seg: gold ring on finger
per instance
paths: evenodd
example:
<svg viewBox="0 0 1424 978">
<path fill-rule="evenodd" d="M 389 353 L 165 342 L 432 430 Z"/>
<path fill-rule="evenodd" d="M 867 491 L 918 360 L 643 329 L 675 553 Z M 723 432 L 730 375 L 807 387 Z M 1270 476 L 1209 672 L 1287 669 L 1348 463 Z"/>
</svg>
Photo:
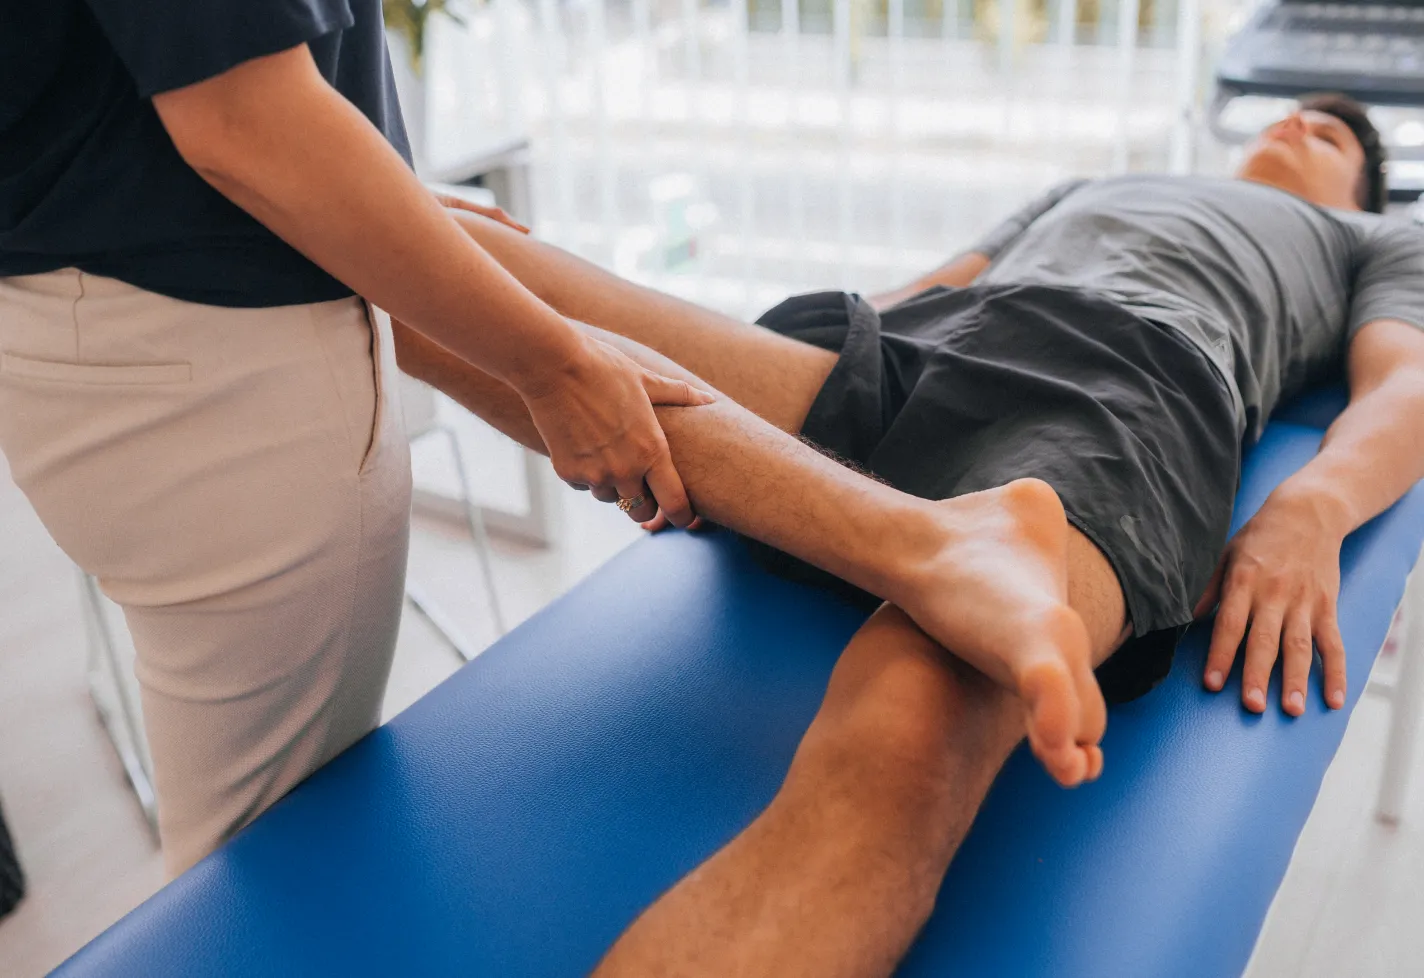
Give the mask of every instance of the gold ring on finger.
<svg viewBox="0 0 1424 978">
<path fill-rule="evenodd" d="M 646 494 L 640 493 L 632 497 L 619 497 L 616 503 L 618 509 L 623 513 L 628 514 L 646 503 Z"/>
</svg>

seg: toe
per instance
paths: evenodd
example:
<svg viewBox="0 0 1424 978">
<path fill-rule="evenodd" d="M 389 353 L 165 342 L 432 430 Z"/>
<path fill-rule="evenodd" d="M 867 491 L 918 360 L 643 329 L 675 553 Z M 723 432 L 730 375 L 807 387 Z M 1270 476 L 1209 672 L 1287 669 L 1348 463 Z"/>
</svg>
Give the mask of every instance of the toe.
<svg viewBox="0 0 1424 978">
<path fill-rule="evenodd" d="M 1088 774 L 1089 764 L 1086 753 L 1082 748 L 1070 747 L 1050 752 L 1042 759 L 1048 772 L 1062 787 L 1071 788 L 1079 786 Z"/>
<path fill-rule="evenodd" d="M 1071 626 L 1066 632 L 1063 643 L 1069 661 L 1072 665 L 1074 683 L 1079 707 L 1079 725 L 1076 734 L 1076 741 L 1083 746 L 1097 744 L 1104 736 L 1107 720 L 1106 704 L 1092 667 L 1087 630 L 1076 616 Z"/>
<path fill-rule="evenodd" d="M 1074 683 L 1066 665 L 1059 658 L 1043 658 L 1025 667 L 1018 677 L 1018 691 L 1028 708 L 1030 732 L 1045 751 L 1055 751 L 1073 746 L 1077 740 L 1080 710 Z"/>
<path fill-rule="evenodd" d="M 1077 739 L 1081 745 L 1094 745 L 1100 742 L 1105 733 L 1107 720 L 1106 704 L 1099 685 L 1090 665 L 1085 661 L 1076 677 L 1076 689 L 1080 705 L 1081 721 Z"/>
<path fill-rule="evenodd" d="M 1077 786 L 1090 776 L 1093 763 L 1090 753 L 1097 748 L 1085 748 L 1071 744 L 1052 746 L 1044 744 L 1030 730 L 1029 739 L 1030 749 L 1048 774 L 1063 787 L 1072 788 Z"/>
<path fill-rule="evenodd" d="M 1103 769 L 1104 761 L 1102 750 L 1096 746 L 1085 747 L 1087 758 L 1087 771 L 1086 778 L 1091 781 L 1096 780 L 1100 777 Z"/>
</svg>

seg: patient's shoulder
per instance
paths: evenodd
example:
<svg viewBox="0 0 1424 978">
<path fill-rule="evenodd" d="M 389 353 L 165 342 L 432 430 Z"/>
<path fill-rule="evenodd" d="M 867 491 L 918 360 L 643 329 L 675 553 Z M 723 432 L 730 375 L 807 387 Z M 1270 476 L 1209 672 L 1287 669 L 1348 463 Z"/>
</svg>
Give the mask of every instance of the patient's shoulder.
<svg viewBox="0 0 1424 978">
<path fill-rule="evenodd" d="M 1373 239 L 1406 241 L 1417 240 L 1424 240 L 1424 226 L 1399 213 L 1382 214 L 1331 208 L 1327 212 L 1338 221 L 1357 230 L 1362 236 Z"/>
<path fill-rule="evenodd" d="M 1340 224 L 1348 228 L 1355 238 L 1357 260 L 1366 263 L 1378 259 L 1393 261 L 1404 259 L 1424 260 L 1424 226 L 1399 215 L 1382 215 L 1368 212 L 1333 210 L 1329 213 Z"/>
</svg>

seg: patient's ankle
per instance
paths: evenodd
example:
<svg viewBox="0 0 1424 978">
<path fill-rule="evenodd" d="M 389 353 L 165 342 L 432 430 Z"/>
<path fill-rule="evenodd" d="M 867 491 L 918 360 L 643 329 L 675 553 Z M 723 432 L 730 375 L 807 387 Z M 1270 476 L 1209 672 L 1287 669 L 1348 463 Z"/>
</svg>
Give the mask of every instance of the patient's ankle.
<svg viewBox="0 0 1424 978">
<path fill-rule="evenodd" d="M 890 501 L 877 512 L 877 526 L 866 531 L 867 546 L 863 561 L 879 586 L 869 590 L 902 607 L 912 594 L 918 594 L 935 572 L 935 564 L 960 533 L 953 519 L 947 519 L 936 503 L 896 492 L 899 498 Z"/>
<path fill-rule="evenodd" d="M 928 501 L 905 495 L 893 505 L 888 524 L 890 528 L 878 549 L 889 600 L 899 605 L 919 599 L 943 585 L 944 560 L 958 561 L 982 543 L 1008 545 L 1036 558 L 1058 559 L 1064 552 L 1069 528 L 1060 498 L 1048 484 L 1036 479 L 1020 479 L 1000 487 L 939 501 Z"/>
</svg>

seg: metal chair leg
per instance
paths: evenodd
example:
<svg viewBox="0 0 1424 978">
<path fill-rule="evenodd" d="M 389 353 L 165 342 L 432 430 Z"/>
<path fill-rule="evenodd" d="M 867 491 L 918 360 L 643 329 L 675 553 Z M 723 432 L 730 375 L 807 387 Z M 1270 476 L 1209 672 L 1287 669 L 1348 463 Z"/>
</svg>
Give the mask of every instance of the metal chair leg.
<svg viewBox="0 0 1424 978">
<path fill-rule="evenodd" d="M 1417 566 L 1409 579 L 1404 597 L 1400 622 L 1399 669 L 1391 694 L 1391 720 L 1375 817 L 1386 824 L 1396 824 L 1400 821 L 1408 795 L 1410 776 L 1413 770 L 1419 733 L 1419 716 L 1424 704 L 1424 616 L 1424 567 Z"/>
<path fill-rule="evenodd" d="M 482 650 L 469 641 L 462 631 L 441 609 L 422 587 L 407 578 L 405 590 L 406 597 L 412 605 L 456 652 L 467 662 L 473 660 Z"/>
<path fill-rule="evenodd" d="M 88 692 L 112 745 L 117 753 L 149 825 L 156 838 L 158 832 L 156 798 L 145 750 L 142 728 L 124 687 L 122 666 L 119 661 L 114 636 L 110 628 L 96 580 L 84 571 L 78 570 L 82 606 L 84 610 L 88 651 L 86 670 Z M 114 688 L 113 705 L 109 705 L 99 682 L 104 672 Z"/>
<path fill-rule="evenodd" d="M 475 501 L 464 453 L 455 430 L 450 426 L 443 424 L 440 428 L 450 443 L 461 488 L 467 523 L 474 543 L 484 582 L 487 599 L 495 625 L 497 636 L 503 636 L 507 631 L 501 605 L 494 581 L 490 543 L 482 511 Z"/>
<path fill-rule="evenodd" d="M 483 513 L 475 501 L 467 463 L 456 432 L 451 425 L 437 423 L 423 429 L 416 437 L 434 433 L 444 435 L 450 447 L 460 487 L 462 505 L 484 581 L 485 593 L 497 635 L 503 635 L 506 629 L 502 608 L 494 581 L 490 544 Z M 482 649 L 476 647 L 450 617 L 444 612 L 423 587 L 407 578 L 405 595 L 412 605 L 465 661 L 472 661 Z"/>
</svg>

